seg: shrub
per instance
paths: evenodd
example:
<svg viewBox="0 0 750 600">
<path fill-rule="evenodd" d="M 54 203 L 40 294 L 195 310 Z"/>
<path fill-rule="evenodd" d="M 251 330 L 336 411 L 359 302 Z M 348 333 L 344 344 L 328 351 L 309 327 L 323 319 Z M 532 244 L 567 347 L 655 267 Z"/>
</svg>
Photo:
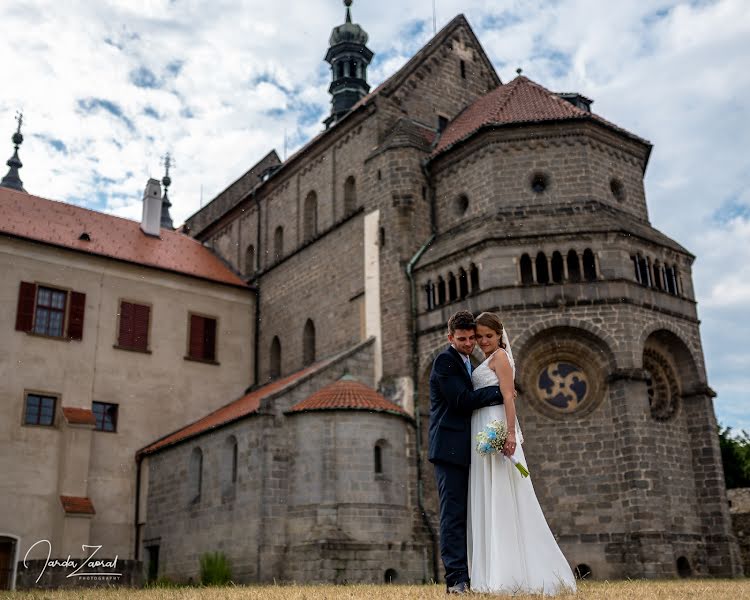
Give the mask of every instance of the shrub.
<svg viewBox="0 0 750 600">
<path fill-rule="evenodd" d="M 211 586 L 226 585 L 231 583 L 231 571 L 227 559 L 223 552 L 210 552 L 202 555 L 200 559 L 200 568 L 201 584 L 205 586 Z"/>
</svg>

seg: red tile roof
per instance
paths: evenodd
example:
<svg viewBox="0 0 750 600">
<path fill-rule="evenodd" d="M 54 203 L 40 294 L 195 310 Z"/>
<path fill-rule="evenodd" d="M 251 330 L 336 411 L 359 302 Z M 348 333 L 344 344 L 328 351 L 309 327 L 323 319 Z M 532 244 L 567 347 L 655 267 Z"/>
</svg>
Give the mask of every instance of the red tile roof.
<svg viewBox="0 0 750 600">
<path fill-rule="evenodd" d="M 63 406 L 62 409 L 66 421 L 71 424 L 82 424 L 95 425 L 96 421 L 95 417 L 91 409 L 80 408 Z"/>
<path fill-rule="evenodd" d="M 292 413 L 308 411 L 337 410 L 363 410 L 377 412 L 386 412 L 411 418 L 409 414 L 400 406 L 390 401 L 374 390 L 362 383 L 345 377 L 319 390 L 306 399 L 293 406 L 288 412 Z"/>
<path fill-rule="evenodd" d="M 337 355 L 326 360 L 315 363 L 306 368 L 254 390 L 198 420 L 160 439 L 138 451 L 136 457 L 151 454 L 165 447 L 198 435 L 251 414 L 257 412 L 263 399 L 294 385 L 307 376 L 326 367 L 340 357 Z"/>
<path fill-rule="evenodd" d="M 476 100 L 451 121 L 444 131 L 433 153 L 433 157 L 458 143 L 466 139 L 485 126 L 497 126 L 548 121 L 573 120 L 594 120 L 649 145 L 648 142 L 612 124 L 599 116 L 579 108 L 538 84 L 523 76 L 518 76 L 507 84 L 501 85 Z"/>
<path fill-rule="evenodd" d="M 235 274 L 215 255 L 196 240 L 180 233 L 162 229 L 159 238 L 147 235 L 141 230 L 138 222 L 0 187 L 0 233 L 61 247 L 179 273 L 235 286 L 247 287 L 243 280 Z M 90 241 L 78 239 L 85 233 L 89 235 Z"/>
<path fill-rule="evenodd" d="M 95 514 L 95 510 L 92 501 L 87 497 L 81 497 L 65 496 L 61 495 L 60 498 L 64 511 L 68 514 Z"/>
</svg>

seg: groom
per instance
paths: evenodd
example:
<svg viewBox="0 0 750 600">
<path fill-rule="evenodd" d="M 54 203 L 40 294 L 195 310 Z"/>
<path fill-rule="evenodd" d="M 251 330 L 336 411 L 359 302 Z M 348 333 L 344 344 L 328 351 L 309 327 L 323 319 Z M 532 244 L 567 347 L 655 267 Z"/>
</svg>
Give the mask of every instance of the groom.
<svg viewBox="0 0 750 600">
<path fill-rule="evenodd" d="M 451 345 L 435 358 L 430 380 L 429 460 L 434 464 L 440 503 L 440 551 L 446 574 L 447 592 L 452 593 L 464 593 L 469 591 L 469 576 L 467 560 L 467 512 L 469 469 L 471 458 L 471 415 L 474 410 L 503 402 L 498 386 L 486 387 L 473 392 L 469 357 L 475 347 L 476 325 L 473 315 L 467 311 L 459 311 L 449 318 L 448 325 L 448 340 Z"/>
</svg>

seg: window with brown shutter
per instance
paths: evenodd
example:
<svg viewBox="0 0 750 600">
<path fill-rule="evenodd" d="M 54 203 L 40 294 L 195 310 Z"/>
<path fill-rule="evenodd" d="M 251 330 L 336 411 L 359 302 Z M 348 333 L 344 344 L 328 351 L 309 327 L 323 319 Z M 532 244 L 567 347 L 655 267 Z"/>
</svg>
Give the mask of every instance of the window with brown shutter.
<svg viewBox="0 0 750 600">
<path fill-rule="evenodd" d="M 118 339 L 116 347 L 122 349 L 135 350 L 137 351 L 148 352 L 148 339 L 150 316 L 150 306 L 125 301 L 121 301 Z"/>
<path fill-rule="evenodd" d="M 81 340 L 83 335 L 83 329 L 86 294 L 78 292 L 63 290 L 27 282 L 21 282 L 17 307 L 16 330 L 51 337 Z"/>
<path fill-rule="evenodd" d="M 210 362 L 216 362 L 216 327 L 217 323 L 216 319 L 193 314 L 190 314 L 190 322 L 188 353 L 188 359 Z"/>
</svg>

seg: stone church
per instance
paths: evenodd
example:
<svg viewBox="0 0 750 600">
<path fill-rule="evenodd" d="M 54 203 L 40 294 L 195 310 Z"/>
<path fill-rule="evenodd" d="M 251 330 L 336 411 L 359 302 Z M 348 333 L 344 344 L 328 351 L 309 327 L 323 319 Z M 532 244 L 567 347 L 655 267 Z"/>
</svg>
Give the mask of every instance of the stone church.
<svg viewBox="0 0 750 600">
<path fill-rule="evenodd" d="M 592 100 L 579 93 L 555 93 L 522 75 L 503 83 L 464 16 L 458 15 L 398 71 L 372 91 L 366 73 L 373 56 L 365 29 L 353 22 L 348 0 L 344 23 L 333 29 L 325 59 L 331 65 L 331 110 L 323 131 L 283 163 L 273 150 L 187 221 L 181 230 L 213 250 L 255 289 L 254 383 L 245 395 L 139 450 L 138 545 L 152 577 L 197 578 L 200 554 L 220 550 L 230 559 L 235 581 L 418 582 L 441 578 L 437 541 L 437 500 L 433 471 L 426 459 L 428 378 L 434 357 L 446 344 L 446 321 L 458 309 L 499 312 L 509 332 L 517 364 L 518 409 L 529 467 L 542 508 L 566 558 L 579 575 L 601 578 L 739 575 L 742 567 L 729 516 L 710 387 L 707 381 L 691 273 L 693 254 L 650 225 L 643 180 L 653 145 L 592 112 Z"/>
</svg>

